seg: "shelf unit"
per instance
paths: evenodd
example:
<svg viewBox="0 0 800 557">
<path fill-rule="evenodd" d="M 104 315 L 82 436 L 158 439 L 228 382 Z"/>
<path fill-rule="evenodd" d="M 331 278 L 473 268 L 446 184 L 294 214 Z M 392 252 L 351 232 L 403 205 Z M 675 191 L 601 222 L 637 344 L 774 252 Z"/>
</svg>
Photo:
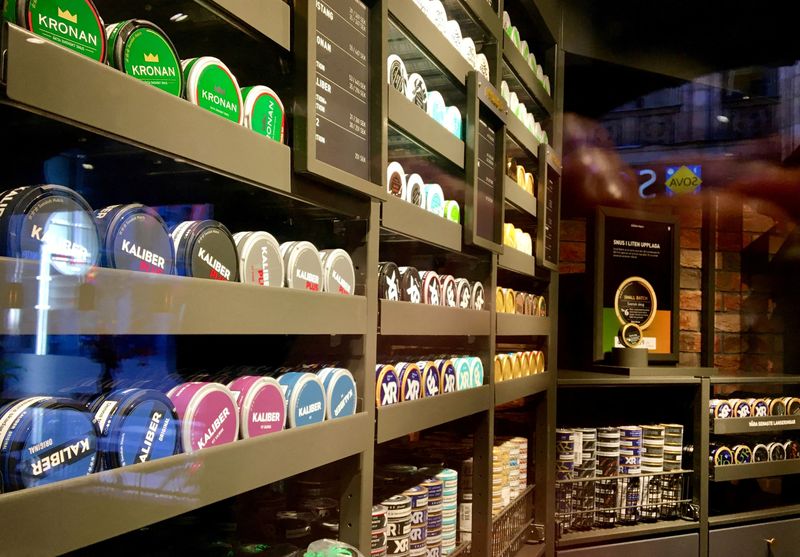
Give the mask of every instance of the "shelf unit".
<svg viewBox="0 0 800 557">
<path fill-rule="evenodd" d="M 503 53 L 504 61 L 512 72 L 517 80 L 524 86 L 535 100 L 539 109 L 544 111 L 547 115 L 551 115 L 554 111 L 554 103 L 552 97 L 548 95 L 544 88 L 520 52 L 509 38 L 507 34 L 503 33 Z"/>
<path fill-rule="evenodd" d="M 515 209 L 528 215 L 533 218 L 537 218 L 537 202 L 536 197 L 528 193 L 510 178 L 506 175 L 504 185 L 505 201 Z"/>
<path fill-rule="evenodd" d="M 727 418 L 723 419 L 717 418 L 713 419 L 711 434 L 726 434 L 730 435 L 737 434 L 768 433 L 776 431 L 791 431 L 800 429 L 800 417 L 796 416 L 767 416 L 763 417 L 737 418 Z"/>
<path fill-rule="evenodd" d="M 354 251 L 359 296 L 345 296 L 104 269 L 93 270 L 90 278 L 57 277 L 52 284 L 67 302 L 46 312 L 48 335 L 149 335 L 229 337 L 314 335 L 331 337 L 329 343 L 347 352 L 347 364 L 356 378 L 361 411 L 354 416 L 72 480 L 0 496 L 0 515 L 6 522 L 0 541 L 3 547 L 24 547 L 29 553 L 63 553 L 144 527 L 323 465 L 345 460 L 349 475 L 341 501 L 341 538 L 365 550 L 369 546 L 375 445 L 465 418 L 474 423 L 476 476 L 472 542 L 459 545 L 456 554 L 487 555 L 491 536 L 491 449 L 494 438 L 494 407 L 526 396 L 538 401 L 531 411 L 540 441 L 536 447 L 536 462 L 548 463 L 554 407 L 555 371 L 495 384 L 489 373 L 482 387 L 375 409 L 372 403 L 379 346 L 388 339 L 410 344 L 430 337 L 438 348 L 453 343 L 453 353 L 473 347 L 489 370 L 499 335 L 537 335 L 554 347 L 557 318 L 539 320 L 495 315 L 489 294 L 486 312 L 377 300 L 377 263 L 382 252 L 400 244 L 415 257 L 461 269 L 492 292 L 497 284 L 498 265 L 549 289 L 551 307 L 557 307 L 557 273 L 536 276 L 534 257 L 511 253 L 498 257 L 462 242 L 464 227 L 395 199 L 346 188 L 292 170 L 292 152 L 302 148 L 296 135 L 280 145 L 105 66 L 38 38 L 15 25 L 4 25 L 2 32 L 2 102 L 41 119 L 117 141 L 136 152 L 154 153 L 188 166 L 186 172 L 219 176 L 238 184 L 231 197 L 246 192 L 242 205 L 267 199 L 270 211 L 302 204 L 314 220 L 366 221 L 364 239 Z M 370 6 L 370 54 L 385 59 L 389 34 L 409 40 L 422 53 L 426 67 L 439 68 L 457 96 L 466 96 L 466 76 L 473 69 L 411 0 L 379 0 Z M 415 156 L 431 159 L 462 183 L 468 146 L 387 84 L 384 65 L 382 82 L 371 84 L 383 115 L 383 136 L 371 143 L 373 156 L 386 162 L 390 127 L 424 151 Z M 292 7 L 281 0 L 265 0 L 257 9 L 246 0 L 192 0 L 241 33 L 263 38 L 302 61 L 291 27 L 298 24 Z M 14 312 L 16 320 L 3 320 L 0 335 L 34 335 L 41 330 L 36 263 L 0 258 L 0 312 Z M 447 11 L 469 18 L 486 33 L 494 86 L 498 88 L 503 39 L 499 14 L 483 0 L 444 0 Z M 545 488 L 535 491 L 537 521 L 545 523 L 546 543 L 536 546 L 535 555 L 553 555 L 552 494 Z M 535 219 L 536 199 L 507 194 L 507 203 Z M 543 463 L 536 468 L 536 483 L 547 486 L 549 468 Z M 539 146 L 517 129 L 536 158 Z M 117 304 L 128 304 L 134 311 L 117 316 Z M 304 224 L 294 212 L 286 218 Z M 214 138 L 212 146 L 197 137 Z M 271 457 L 301 454 L 304 458 Z"/>
<path fill-rule="evenodd" d="M 789 460 L 764 462 L 744 464 L 734 464 L 714 467 L 711 473 L 710 481 L 719 482 L 758 478 L 780 476 L 800 473 L 800 460 L 795 459 Z"/>
</svg>

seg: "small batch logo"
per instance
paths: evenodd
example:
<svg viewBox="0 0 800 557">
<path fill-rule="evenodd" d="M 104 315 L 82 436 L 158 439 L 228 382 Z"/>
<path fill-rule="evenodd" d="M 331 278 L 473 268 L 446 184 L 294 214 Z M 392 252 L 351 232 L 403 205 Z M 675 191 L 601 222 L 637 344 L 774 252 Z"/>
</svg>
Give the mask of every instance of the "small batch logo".
<svg viewBox="0 0 800 557">
<path fill-rule="evenodd" d="M 77 14 L 73 14 L 68 10 L 63 10 L 59 7 L 57 7 L 57 13 L 58 17 L 62 19 L 70 22 L 77 25 L 78 23 L 78 18 Z"/>
<path fill-rule="evenodd" d="M 697 165 L 689 166 L 684 165 L 678 168 L 674 167 L 668 167 L 666 171 L 667 178 L 666 183 L 667 188 L 674 194 L 691 194 L 698 190 L 702 183 L 701 174 L 701 166 Z"/>
<path fill-rule="evenodd" d="M 145 53 L 144 56 L 144 62 L 149 63 L 159 63 L 159 55 L 155 54 L 149 54 Z"/>
</svg>

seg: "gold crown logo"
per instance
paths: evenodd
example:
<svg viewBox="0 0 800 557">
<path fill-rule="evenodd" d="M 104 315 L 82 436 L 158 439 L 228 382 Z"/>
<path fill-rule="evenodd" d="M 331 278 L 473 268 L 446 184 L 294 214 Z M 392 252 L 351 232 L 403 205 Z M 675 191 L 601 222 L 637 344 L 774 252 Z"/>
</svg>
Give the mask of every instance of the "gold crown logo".
<svg viewBox="0 0 800 557">
<path fill-rule="evenodd" d="M 158 63 L 159 61 L 159 56 L 156 54 L 144 54 L 144 61 L 147 62 L 154 63 Z"/>
<path fill-rule="evenodd" d="M 78 18 L 77 14 L 73 15 L 69 10 L 62 10 L 61 8 L 57 8 L 57 14 L 59 18 L 63 19 L 72 23 L 77 24 L 78 22 Z"/>
</svg>

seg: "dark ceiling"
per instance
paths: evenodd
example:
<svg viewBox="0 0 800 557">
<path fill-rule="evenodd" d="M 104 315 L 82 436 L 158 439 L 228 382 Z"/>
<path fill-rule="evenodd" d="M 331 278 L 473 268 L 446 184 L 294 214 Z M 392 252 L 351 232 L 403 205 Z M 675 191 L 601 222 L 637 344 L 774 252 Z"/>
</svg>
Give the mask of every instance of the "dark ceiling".
<svg viewBox="0 0 800 557">
<path fill-rule="evenodd" d="M 589 116 L 597 116 L 644 93 L 675 85 L 685 80 L 716 71 L 755 65 L 788 65 L 800 58 L 800 43 L 797 39 L 796 22 L 787 9 L 788 4 L 769 2 L 763 5 L 740 2 L 712 2 L 677 0 L 666 2 L 566 0 L 564 4 L 564 24 L 562 45 L 567 52 L 565 74 L 565 110 Z"/>
</svg>

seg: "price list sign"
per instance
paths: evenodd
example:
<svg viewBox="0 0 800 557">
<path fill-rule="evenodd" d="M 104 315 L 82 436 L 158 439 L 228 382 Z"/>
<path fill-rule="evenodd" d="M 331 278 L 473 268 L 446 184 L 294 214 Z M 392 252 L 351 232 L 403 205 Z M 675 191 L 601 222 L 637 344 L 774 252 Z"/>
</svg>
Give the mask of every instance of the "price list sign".
<svg viewBox="0 0 800 557">
<path fill-rule="evenodd" d="M 480 118 L 478 134 L 477 188 L 476 229 L 478 235 L 492 242 L 496 242 L 495 232 L 497 219 L 499 219 L 498 210 L 495 203 L 495 179 L 496 175 L 495 160 L 496 147 L 495 138 L 495 132 L 484 120 Z"/>
<path fill-rule="evenodd" d="M 544 255 L 543 259 L 547 262 L 553 263 L 557 262 L 556 227 L 556 212 L 558 205 L 558 194 L 556 180 L 552 175 L 548 173 L 546 184 L 546 189 L 544 213 Z"/>
<path fill-rule="evenodd" d="M 334 167 L 369 181 L 369 130 L 368 9 L 364 3 L 357 0 L 315 0 L 316 13 L 315 46 L 316 51 L 314 104 L 316 115 L 315 130 L 316 158 Z"/>
</svg>

